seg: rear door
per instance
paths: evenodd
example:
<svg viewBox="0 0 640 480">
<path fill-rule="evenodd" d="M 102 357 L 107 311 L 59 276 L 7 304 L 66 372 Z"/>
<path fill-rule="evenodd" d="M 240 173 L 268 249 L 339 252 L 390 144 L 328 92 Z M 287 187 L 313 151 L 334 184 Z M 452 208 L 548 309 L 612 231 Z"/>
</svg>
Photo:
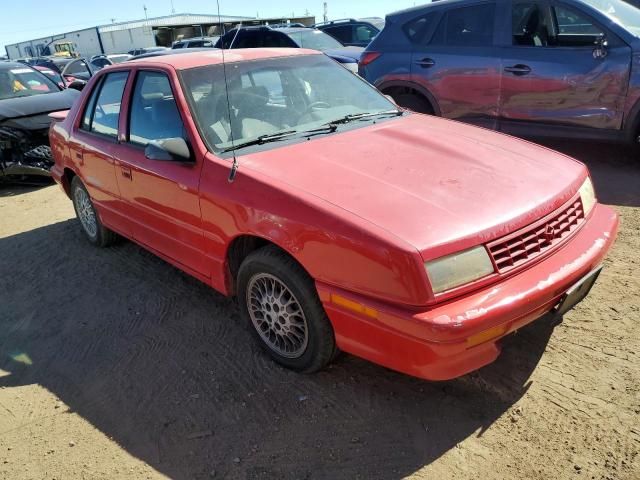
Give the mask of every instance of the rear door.
<svg viewBox="0 0 640 480">
<path fill-rule="evenodd" d="M 139 70 L 136 75 L 130 99 L 128 120 L 122 123 L 121 141 L 115 148 L 117 178 L 123 200 L 127 203 L 134 226 L 133 237 L 139 242 L 201 275 L 210 276 L 210 265 L 204 259 L 203 235 L 199 202 L 199 180 L 203 159 L 194 157 L 194 163 L 151 160 L 145 157 L 145 148 L 150 141 L 180 137 L 189 141 L 176 100 L 169 76 L 164 71 L 148 70 Z"/>
<path fill-rule="evenodd" d="M 492 127 L 496 125 L 500 88 L 500 50 L 496 43 L 497 34 L 495 30 L 497 9 L 495 2 L 481 2 L 476 4 L 457 7 L 452 6 L 441 14 L 436 29 L 415 42 L 412 55 L 411 76 L 412 81 L 427 89 L 436 99 L 442 117 L 464 120 L 469 122 Z M 405 33 L 420 29 L 409 24 L 405 28 Z"/>
<path fill-rule="evenodd" d="M 75 163 L 77 170 L 90 194 L 97 206 L 103 222 L 123 234 L 130 234 L 130 225 L 122 208 L 121 197 L 116 178 L 113 155 L 117 140 L 118 126 L 123 95 L 129 74 L 128 70 L 106 74 L 94 87 L 84 108 L 83 113 L 69 143 L 71 156 Z"/>
<path fill-rule="evenodd" d="M 630 72 L 631 50 L 625 43 L 593 18 L 573 6 L 560 2 L 532 1 L 513 1 L 511 8 L 509 37 L 504 39 L 503 74 L 500 113 L 505 129 L 509 129 L 511 123 L 524 121 L 539 124 L 557 124 L 575 127 L 587 127 L 603 129 L 617 129 L 621 128 Z M 597 49 L 596 44 L 601 39 L 606 39 L 608 46 L 602 49 Z"/>
</svg>

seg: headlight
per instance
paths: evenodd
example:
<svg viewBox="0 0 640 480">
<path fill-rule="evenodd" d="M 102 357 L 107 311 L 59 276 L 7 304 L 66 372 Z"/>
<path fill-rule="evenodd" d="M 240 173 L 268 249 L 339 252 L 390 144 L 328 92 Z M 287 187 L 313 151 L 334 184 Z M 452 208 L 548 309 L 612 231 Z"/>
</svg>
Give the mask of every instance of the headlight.
<svg viewBox="0 0 640 480">
<path fill-rule="evenodd" d="M 439 293 L 468 283 L 494 273 L 494 268 L 492 263 L 486 250 L 483 246 L 479 246 L 464 251 L 433 260 L 425 263 L 425 267 L 434 293 Z"/>
<path fill-rule="evenodd" d="M 597 202 L 593 185 L 589 176 L 582 185 L 579 190 L 580 195 L 584 211 L 584 215 L 587 216 Z"/>
</svg>

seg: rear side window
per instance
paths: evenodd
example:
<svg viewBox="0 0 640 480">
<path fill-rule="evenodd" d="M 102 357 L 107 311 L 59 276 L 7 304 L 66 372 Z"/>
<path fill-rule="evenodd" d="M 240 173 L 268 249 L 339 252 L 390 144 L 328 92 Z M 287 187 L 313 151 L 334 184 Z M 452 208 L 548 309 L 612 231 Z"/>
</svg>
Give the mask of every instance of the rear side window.
<svg viewBox="0 0 640 480">
<path fill-rule="evenodd" d="M 356 25 L 354 31 L 355 41 L 359 43 L 369 43 L 379 32 L 373 28 L 369 26 L 364 24 L 359 24 L 361 25 Z"/>
<path fill-rule="evenodd" d="M 323 29 L 324 31 L 332 36 L 342 43 L 351 43 L 353 39 L 352 30 L 352 25 L 342 25 L 340 26 L 334 26 Z"/>
<path fill-rule="evenodd" d="M 472 6 L 450 10 L 446 12 L 443 16 L 431 42 L 434 45 L 457 46 L 488 46 L 493 44 L 493 38 L 495 18 L 495 4 L 481 4 Z"/>
<path fill-rule="evenodd" d="M 129 131 L 129 141 L 136 144 L 146 146 L 150 141 L 177 137 L 184 138 L 184 127 L 172 91 L 168 77 L 163 73 L 158 72 L 142 71 L 137 76 L 130 108 Z"/>
<path fill-rule="evenodd" d="M 128 72 L 117 72 L 108 74 L 98 89 L 94 89 L 85 113 L 81 127 L 85 130 L 115 138 L 117 137 L 120 109 L 124 90 L 128 76 Z"/>
<path fill-rule="evenodd" d="M 436 19 L 437 13 L 434 12 L 418 17 L 410 21 L 403 26 L 403 30 L 405 34 L 412 43 L 417 44 L 425 43 L 425 37 Z"/>
</svg>

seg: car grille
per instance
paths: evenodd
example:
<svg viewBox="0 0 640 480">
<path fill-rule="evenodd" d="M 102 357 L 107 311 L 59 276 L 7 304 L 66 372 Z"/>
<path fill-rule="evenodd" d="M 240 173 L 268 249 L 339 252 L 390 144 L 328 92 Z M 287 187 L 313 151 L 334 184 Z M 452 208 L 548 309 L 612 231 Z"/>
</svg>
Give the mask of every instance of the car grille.
<svg viewBox="0 0 640 480">
<path fill-rule="evenodd" d="M 585 219 L 582 203 L 579 197 L 560 211 L 555 213 L 551 217 L 524 228 L 515 233 L 489 244 L 488 249 L 499 273 L 505 273 L 536 258 L 565 241 L 581 224 Z"/>
</svg>

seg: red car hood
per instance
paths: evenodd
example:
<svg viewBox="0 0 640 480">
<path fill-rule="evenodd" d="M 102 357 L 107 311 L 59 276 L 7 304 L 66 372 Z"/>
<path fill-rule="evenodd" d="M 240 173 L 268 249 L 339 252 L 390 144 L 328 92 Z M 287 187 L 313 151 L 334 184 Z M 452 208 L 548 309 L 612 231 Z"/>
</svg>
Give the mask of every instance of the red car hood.
<svg viewBox="0 0 640 480">
<path fill-rule="evenodd" d="M 451 121 L 414 114 L 367 127 L 249 155 L 239 158 L 239 167 L 253 169 L 332 204 L 372 223 L 409 243 L 429 259 L 497 238 L 529 224 L 558 208 L 576 193 L 588 173 L 581 163 L 545 148 L 501 134 Z"/>
</svg>

